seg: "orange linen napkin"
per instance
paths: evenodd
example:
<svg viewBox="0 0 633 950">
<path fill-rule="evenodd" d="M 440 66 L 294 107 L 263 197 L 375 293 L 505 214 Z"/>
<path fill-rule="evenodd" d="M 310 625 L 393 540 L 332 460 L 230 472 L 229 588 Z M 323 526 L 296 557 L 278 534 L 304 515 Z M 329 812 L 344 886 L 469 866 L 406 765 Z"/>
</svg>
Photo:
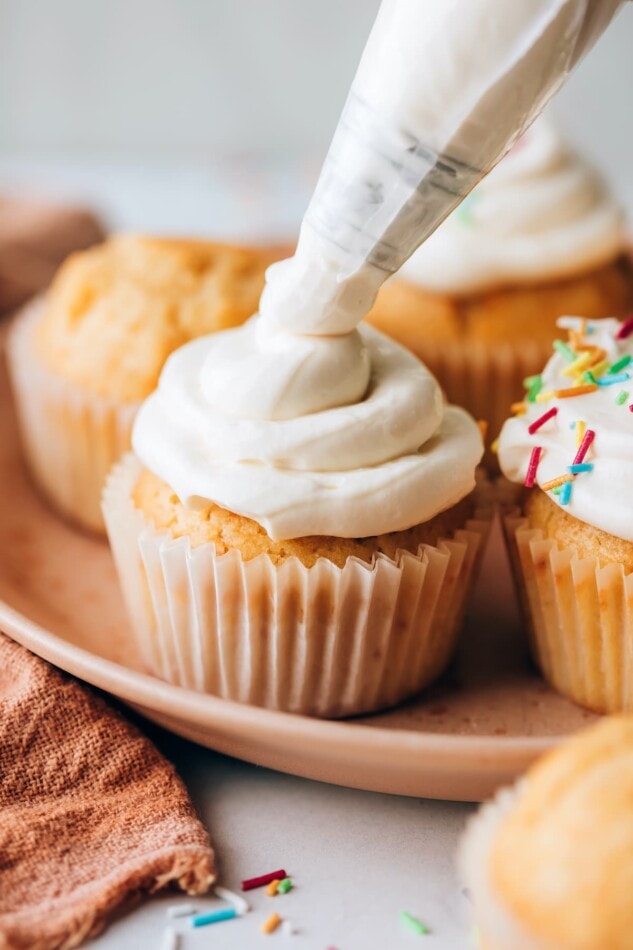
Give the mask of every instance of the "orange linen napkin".
<svg viewBox="0 0 633 950">
<path fill-rule="evenodd" d="M 105 235 L 100 222 L 90 211 L 82 208 L 59 206 L 35 200 L 0 197 L 0 314 L 17 308 L 48 285 L 60 264 L 73 251 L 85 248 L 103 239 Z"/>
<path fill-rule="evenodd" d="M 0 633 L 0 950 L 52 950 L 75 947 L 104 928 L 107 914 L 146 893 L 174 884 L 191 894 L 204 893 L 214 879 L 214 859 L 208 835 L 196 817 L 185 788 L 174 769 L 136 729 L 106 705 L 103 700 Z"/>
</svg>

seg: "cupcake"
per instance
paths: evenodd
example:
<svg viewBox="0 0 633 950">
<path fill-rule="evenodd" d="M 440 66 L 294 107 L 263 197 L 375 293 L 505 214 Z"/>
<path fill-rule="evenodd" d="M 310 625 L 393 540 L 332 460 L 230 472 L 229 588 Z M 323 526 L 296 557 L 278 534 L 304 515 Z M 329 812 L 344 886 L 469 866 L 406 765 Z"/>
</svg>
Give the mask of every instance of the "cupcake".
<svg viewBox="0 0 633 950">
<path fill-rule="evenodd" d="M 505 423 L 499 439 L 498 454 L 501 470 L 509 480 L 525 486 L 520 516 L 505 519 L 517 580 L 537 661 L 547 679 L 557 690 L 577 703 L 603 713 L 633 709 L 633 623 L 630 601 L 633 593 L 633 507 L 630 496 L 633 474 L 633 320 L 586 321 L 579 318 L 563 318 L 560 323 L 569 329 L 569 342 L 555 341 L 555 352 L 542 374 L 529 381 L 527 398 L 516 406 L 517 415 Z"/>
<path fill-rule="evenodd" d="M 131 424 L 140 402 L 154 389 L 164 361 L 172 351 L 195 336 L 240 324 L 256 310 L 266 268 L 278 255 L 273 252 L 207 242 L 119 235 L 92 249 L 71 256 L 60 269 L 46 296 L 24 309 L 14 324 L 8 342 L 9 367 L 27 462 L 37 486 L 60 513 L 80 525 L 95 531 L 103 531 L 100 503 L 102 487 L 111 465 L 130 447 Z"/>
<path fill-rule="evenodd" d="M 168 358 L 157 389 L 141 406 L 133 431 L 134 452 L 112 471 L 104 495 L 104 516 L 133 628 L 149 670 L 172 683 L 239 701 L 313 716 L 340 717 L 388 707 L 413 694 L 439 675 L 453 652 L 486 528 L 475 487 L 475 469 L 484 449 L 478 427 L 463 410 L 444 405 L 438 383 L 412 354 L 369 328 L 323 337 L 286 333 L 257 316 L 241 328 L 191 341 Z"/>
<path fill-rule="evenodd" d="M 404 265 L 398 275 L 383 288 L 368 319 L 374 326 L 406 345 L 426 361 L 445 389 L 450 400 L 468 408 L 476 417 L 488 419 L 492 431 L 499 432 L 505 407 L 520 395 L 522 378 L 537 372 L 543 364 L 560 314 L 571 313 L 593 318 L 625 314 L 633 304 L 633 267 L 628 252 L 622 210 L 598 175 L 564 143 L 557 131 L 541 120 L 528 131 L 506 157 Z"/>
<path fill-rule="evenodd" d="M 470 822 L 459 853 L 462 876 L 471 893 L 481 950 L 623 950 L 633 947 L 633 861 L 633 718 L 611 717 L 583 731 L 540 760 L 514 788 L 503 791 Z"/>
</svg>

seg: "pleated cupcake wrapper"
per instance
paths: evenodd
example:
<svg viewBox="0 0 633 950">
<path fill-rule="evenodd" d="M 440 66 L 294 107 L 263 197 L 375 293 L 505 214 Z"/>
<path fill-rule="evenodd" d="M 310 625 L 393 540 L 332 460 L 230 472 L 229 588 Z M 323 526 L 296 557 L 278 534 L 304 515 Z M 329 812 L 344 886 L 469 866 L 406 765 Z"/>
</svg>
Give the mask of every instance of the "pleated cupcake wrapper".
<svg viewBox="0 0 633 950">
<path fill-rule="evenodd" d="M 527 934 L 524 928 L 513 918 L 509 909 L 503 906 L 495 892 L 491 881 L 490 866 L 491 850 L 500 827 L 521 793 L 522 781 L 513 787 L 501 789 L 492 800 L 481 808 L 468 824 L 459 849 L 459 866 L 461 878 L 468 888 L 478 935 L 478 947 L 482 950 L 553 950 Z"/>
<path fill-rule="evenodd" d="M 528 376 L 540 373 L 551 355 L 551 345 L 530 341 L 515 344 L 508 342 L 493 344 L 478 341 L 472 342 L 451 341 L 442 344 L 430 342 L 418 345 L 416 352 L 439 381 L 447 396 L 448 401 L 464 407 L 477 419 L 488 422 L 488 442 L 496 439 L 508 415 L 512 404 L 523 399 L 524 391 L 523 380 Z M 486 456 L 486 464 L 497 469 L 496 457 L 489 451 Z"/>
<path fill-rule="evenodd" d="M 512 563 L 535 657 L 544 675 L 557 691 L 581 705 L 602 713 L 610 713 L 633 710 L 633 574 L 625 575 L 622 565 L 611 564 L 601 567 L 596 558 L 578 558 L 574 549 L 562 549 L 552 540 L 544 539 L 542 531 L 530 529 L 527 521 L 515 515 L 507 515 L 504 520 Z"/>
<path fill-rule="evenodd" d="M 130 498 L 141 468 L 139 461 L 130 454 L 114 469 L 104 492 L 104 515 L 129 614 L 146 666 L 157 676 L 184 687 L 251 704 L 322 717 L 338 717 L 388 707 L 414 694 L 438 676 L 450 658 L 458 635 L 476 563 L 489 523 L 474 519 L 452 539 L 421 549 L 417 556 L 401 551 L 395 561 L 379 554 L 371 565 L 351 557 L 342 570 L 323 558 L 309 569 L 293 557 L 277 567 L 266 554 L 245 562 L 236 549 L 218 556 L 212 543 L 192 547 L 188 538 L 173 539 L 168 533 L 157 531 Z"/>
<path fill-rule="evenodd" d="M 100 503 L 102 490 L 110 468 L 130 447 L 131 429 L 138 407 L 137 403 L 123 405 L 87 393 L 53 373 L 43 364 L 36 351 L 35 335 L 45 304 L 42 299 L 23 309 L 10 330 L 7 346 L 8 365 L 17 411 L 22 443 L 27 462 L 36 484 L 54 507 L 67 518 L 92 531 L 104 532 Z"/>
</svg>

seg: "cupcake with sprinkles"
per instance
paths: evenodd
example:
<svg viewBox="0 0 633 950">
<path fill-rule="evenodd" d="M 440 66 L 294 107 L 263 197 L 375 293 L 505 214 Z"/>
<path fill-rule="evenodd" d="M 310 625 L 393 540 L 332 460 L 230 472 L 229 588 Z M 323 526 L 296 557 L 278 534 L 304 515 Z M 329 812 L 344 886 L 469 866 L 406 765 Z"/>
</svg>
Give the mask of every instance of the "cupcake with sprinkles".
<svg viewBox="0 0 633 950">
<path fill-rule="evenodd" d="M 554 341 L 554 353 L 541 374 L 525 379 L 525 399 L 513 406 L 514 416 L 505 423 L 498 441 L 498 460 L 505 477 L 524 486 L 522 515 L 506 517 L 506 531 L 535 656 L 546 678 L 557 690 L 577 703 L 602 713 L 633 709 L 633 500 L 633 318 L 589 321 L 576 317 L 563 317 L 558 322 L 569 339 Z"/>
</svg>

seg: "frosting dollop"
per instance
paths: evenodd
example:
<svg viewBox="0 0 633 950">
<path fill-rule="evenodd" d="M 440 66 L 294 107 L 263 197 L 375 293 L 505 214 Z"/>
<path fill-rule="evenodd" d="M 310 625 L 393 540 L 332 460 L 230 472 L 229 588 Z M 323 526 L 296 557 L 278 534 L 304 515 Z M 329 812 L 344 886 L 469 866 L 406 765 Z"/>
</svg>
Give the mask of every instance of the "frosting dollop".
<svg viewBox="0 0 633 950">
<path fill-rule="evenodd" d="M 549 361 L 541 377 L 541 401 L 525 402 L 526 412 L 505 422 L 499 439 L 498 456 L 502 471 L 511 481 L 524 482 L 533 451 L 538 446 L 542 450 L 535 481 L 541 488 L 560 476 L 572 476 L 571 494 L 553 494 L 552 498 L 564 503 L 570 515 L 618 537 L 633 541 L 633 505 L 630 500 L 633 483 L 633 414 L 628 408 L 633 402 L 633 335 L 617 338 L 623 326 L 619 320 L 609 319 L 588 322 L 576 358 L 599 359 L 592 374 L 595 384 L 578 363 L 581 374 L 572 375 L 571 353 L 562 348 Z M 588 436 L 591 446 L 583 459 L 590 470 L 570 473 L 583 433 Z M 578 395 L 562 397 L 554 395 L 578 386 L 590 388 Z M 556 413 L 530 433 L 529 428 L 553 408 Z"/>
<path fill-rule="evenodd" d="M 143 404 L 135 422 L 132 445 L 143 463 L 171 486 L 185 504 L 194 507 L 209 500 L 260 523 L 274 541 L 310 535 L 365 537 L 404 529 L 427 520 L 460 500 L 474 488 L 474 471 L 483 451 L 477 423 L 461 409 L 445 406 L 437 380 L 411 353 L 367 326 L 342 337 L 311 337 L 281 333 L 257 316 L 243 327 L 195 340 L 169 356 L 156 391 Z M 347 367 L 354 381 L 347 389 Z"/>
<path fill-rule="evenodd" d="M 514 281 L 538 281 L 566 277 L 606 263 L 620 253 L 625 245 L 624 214 L 604 181 L 563 139 L 559 132 L 546 121 L 537 121 L 496 168 L 421 246 L 401 268 L 400 276 L 433 291 L 447 293 L 468 293 Z"/>
</svg>

